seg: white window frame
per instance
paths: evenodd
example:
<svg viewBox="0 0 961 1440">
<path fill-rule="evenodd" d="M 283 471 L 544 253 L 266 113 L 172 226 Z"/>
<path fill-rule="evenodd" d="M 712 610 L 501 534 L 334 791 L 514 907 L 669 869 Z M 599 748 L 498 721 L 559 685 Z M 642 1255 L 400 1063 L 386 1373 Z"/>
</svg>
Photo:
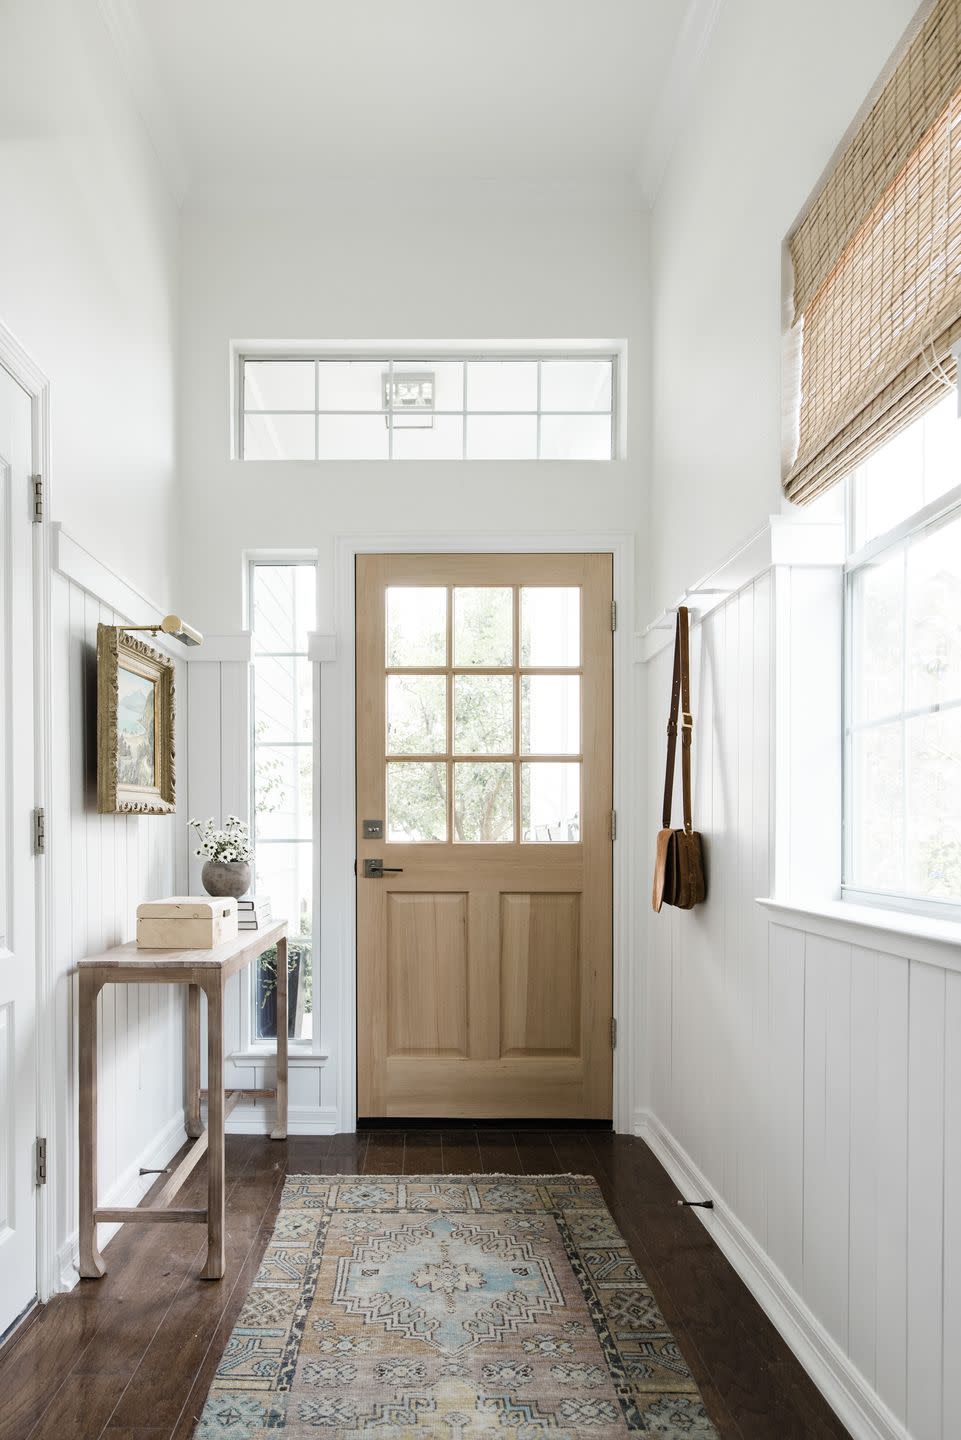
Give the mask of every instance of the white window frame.
<svg viewBox="0 0 961 1440">
<path fill-rule="evenodd" d="M 314 1056 L 320 1054 L 318 894 L 317 880 L 318 861 L 319 772 L 317 667 L 312 665 L 312 762 L 313 820 L 310 840 L 296 838 L 291 843 L 311 846 L 311 909 L 312 1031 L 310 1039 L 292 1038 L 288 1041 L 291 1056 Z M 244 577 L 244 609 L 247 625 L 253 638 L 254 570 L 259 566 L 308 566 L 313 567 L 315 579 L 315 616 L 311 631 L 316 623 L 316 600 L 319 577 L 318 559 L 315 552 L 302 551 L 247 552 Z M 252 965 L 244 970 L 242 1016 L 242 1053 L 272 1055 L 276 1052 L 276 1039 L 258 1036 L 254 1013 L 258 966 Z M 255 666 L 253 662 L 250 667 L 249 740 L 249 800 L 252 840 L 256 849 L 256 743 Z M 292 653 L 309 661 L 309 651 Z M 290 943 L 307 938 L 289 935 Z M 268 842 L 272 844 L 286 843 L 282 839 Z"/>
<path fill-rule="evenodd" d="M 385 411 L 334 409 L 319 409 L 319 365 L 331 362 L 363 362 L 384 364 L 389 379 L 393 379 L 394 367 L 422 367 L 427 361 L 460 363 L 501 361 L 538 363 L 536 410 L 468 410 L 465 395 L 462 409 L 431 411 L 437 417 L 451 416 L 463 418 L 461 456 L 447 458 L 446 463 L 469 460 L 467 453 L 467 420 L 478 416 L 514 418 L 537 416 L 537 455 L 527 460 L 541 462 L 541 422 L 544 417 L 610 417 L 611 446 L 609 455 L 595 460 L 553 460 L 546 463 L 571 464 L 608 464 L 625 456 L 620 424 L 621 351 L 617 348 L 586 346 L 582 348 L 569 346 L 555 351 L 543 348 L 519 349 L 449 349 L 437 347 L 411 349 L 277 350 L 256 347 L 238 349 L 235 353 L 234 457 L 244 463 L 244 421 L 246 413 L 313 415 L 315 422 L 314 459 L 298 463 L 331 464 L 350 462 L 353 457 L 319 458 L 317 422 L 320 415 L 392 416 L 392 402 Z M 547 411 L 541 408 L 541 375 L 543 362 L 600 360 L 611 363 L 611 407 L 609 411 Z M 247 410 L 245 403 L 245 367 L 247 362 L 310 362 L 314 364 L 314 410 Z M 394 426 L 388 422 L 388 461 L 393 459 Z M 515 463 L 523 457 L 508 457 L 503 463 Z"/>
<path fill-rule="evenodd" d="M 855 730 L 871 728 L 885 721 L 914 718 L 960 707 L 961 701 L 940 702 L 906 711 L 900 711 L 855 727 L 853 720 L 854 674 L 855 664 L 853 633 L 854 587 L 857 574 L 866 566 L 901 549 L 905 557 L 911 540 L 925 532 L 940 527 L 961 515 L 961 485 L 958 485 L 847 555 L 844 566 L 843 779 L 843 865 L 841 887 L 841 899 L 849 903 L 961 923 L 961 902 L 914 895 L 908 892 L 865 888 L 849 881 L 853 866 L 854 797 L 852 741 Z M 845 520 L 848 545 L 855 533 L 855 490 L 853 476 L 845 481 Z M 902 624 L 907 625 L 907 596 L 905 588 Z M 906 636 L 902 648 L 902 666 L 907 662 Z"/>
</svg>

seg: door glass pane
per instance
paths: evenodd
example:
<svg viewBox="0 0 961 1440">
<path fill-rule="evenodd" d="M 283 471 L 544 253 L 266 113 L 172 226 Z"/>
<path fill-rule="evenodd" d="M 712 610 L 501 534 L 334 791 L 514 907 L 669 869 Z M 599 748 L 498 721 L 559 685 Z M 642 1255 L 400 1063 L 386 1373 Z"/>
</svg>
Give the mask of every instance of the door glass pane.
<svg viewBox="0 0 961 1440">
<path fill-rule="evenodd" d="M 314 411 L 314 361 L 269 361 L 263 362 L 247 361 L 244 366 L 244 407 L 246 411 L 264 410 L 268 411 L 285 410 Z"/>
<path fill-rule="evenodd" d="M 313 415 L 252 414 L 244 416 L 244 460 L 315 460 L 315 423 Z"/>
<path fill-rule="evenodd" d="M 612 407 L 612 363 L 608 360 L 559 360 L 541 362 L 541 410 L 546 411 L 610 411 Z"/>
<path fill-rule="evenodd" d="M 881 564 L 866 567 L 858 571 L 854 579 L 853 652 L 858 658 L 853 677 L 853 715 L 856 722 L 891 716 L 902 708 L 903 551 L 899 550 Z"/>
<path fill-rule="evenodd" d="M 457 667 L 474 665 L 495 667 L 511 665 L 513 652 L 512 615 L 513 593 L 511 587 L 455 587 L 453 592 L 454 614 L 454 663 Z"/>
<path fill-rule="evenodd" d="M 524 675 L 521 680 L 521 750 L 525 753 L 556 754 L 577 754 L 580 749 L 580 676 Z"/>
<path fill-rule="evenodd" d="M 312 834 L 312 747 L 308 745 L 276 746 L 257 744 L 255 748 L 255 780 L 256 834 L 258 839 L 310 839 Z"/>
<path fill-rule="evenodd" d="M 610 416 L 578 415 L 574 416 L 543 416 L 541 422 L 541 439 L 540 458 L 551 460 L 610 460 L 612 455 L 611 436 L 611 421 Z"/>
<path fill-rule="evenodd" d="M 454 765 L 454 810 L 455 840 L 465 843 L 503 843 L 513 841 L 513 766 L 509 763 L 488 763 L 462 762 Z"/>
<path fill-rule="evenodd" d="M 387 682 L 387 751 L 393 754 L 443 754 L 447 751 L 446 728 L 446 677 L 442 675 L 390 675 Z"/>
<path fill-rule="evenodd" d="M 577 843 L 580 839 L 580 764 L 576 762 L 541 763 L 533 762 L 521 765 L 521 837 L 523 841 L 537 843 Z"/>
<path fill-rule="evenodd" d="M 902 729 L 900 721 L 853 734 L 851 747 L 854 827 L 852 838 L 853 883 L 867 888 L 896 890 L 904 887 L 903 870 L 904 795 L 902 757 Z"/>
<path fill-rule="evenodd" d="M 908 685 L 907 708 L 911 709 L 961 697 L 961 519 L 927 532 L 911 544 L 908 553 L 908 631 L 907 637 Z"/>
<path fill-rule="evenodd" d="M 454 676 L 454 752 L 461 754 L 510 754 L 513 750 L 513 677 L 509 675 L 468 675 Z"/>
<path fill-rule="evenodd" d="M 444 587 L 387 587 L 387 665 L 393 667 L 442 666 L 446 664 L 446 620 L 447 592 Z"/>
<path fill-rule="evenodd" d="M 909 892 L 929 897 L 956 900 L 961 893 L 961 710 L 953 709 L 912 719 L 906 723 L 908 821 L 907 852 L 910 859 L 907 887 Z"/>
<path fill-rule="evenodd" d="M 525 666 L 577 666 L 580 662 L 580 591 L 578 587 L 522 587 L 521 592 L 521 664 Z"/>
<path fill-rule="evenodd" d="M 444 762 L 390 762 L 387 766 L 387 840 L 399 843 L 442 842 L 447 840 L 447 768 Z"/>
<path fill-rule="evenodd" d="M 255 738 L 258 743 L 270 742 L 293 743 L 310 741 L 312 736 L 312 679 L 310 662 L 304 657 L 256 655 L 254 663 Z"/>
<path fill-rule="evenodd" d="M 467 363 L 467 408 L 472 411 L 537 411 L 537 361 L 482 361 Z"/>
</svg>

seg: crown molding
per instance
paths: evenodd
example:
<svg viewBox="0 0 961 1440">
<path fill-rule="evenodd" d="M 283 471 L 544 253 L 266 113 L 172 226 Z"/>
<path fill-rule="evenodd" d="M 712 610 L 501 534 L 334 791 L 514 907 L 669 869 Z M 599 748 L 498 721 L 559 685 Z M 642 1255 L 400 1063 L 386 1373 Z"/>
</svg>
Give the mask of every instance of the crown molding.
<svg viewBox="0 0 961 1440">
<path fill-rule="evenodd" d="M 703 66 L 725 0 L 689 0 L 651 116 L 636 171 L 637 179 L 650 207 L 654 206 L 678 135 L 683 126 L 685 113 Z"/>
<path fill-rule="evenodd" d="M 145 32 L 131 0 L 97 0 L 97 10 L 112 43 L 131 98 L 144 126 L 147 137 L 156 153 L 163 173 L 178 209 L 182 205 L 189 187 L 189 170 L 172 110 L 157 79 L 157 67 Z"/>
</svg>

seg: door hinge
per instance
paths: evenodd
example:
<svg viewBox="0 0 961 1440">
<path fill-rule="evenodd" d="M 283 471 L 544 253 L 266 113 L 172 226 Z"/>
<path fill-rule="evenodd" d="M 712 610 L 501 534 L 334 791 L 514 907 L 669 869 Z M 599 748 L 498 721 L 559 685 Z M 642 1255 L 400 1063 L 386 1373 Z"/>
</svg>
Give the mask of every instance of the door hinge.
<svg viewBox="0 0 961 1440">
<path fill-rule="evenodd" d="M 617 602 L 613 599 L 611 602 L 611 632 L 616 631 L 617 625 Z"/>
<path fill-rule="evenodd" d="M 34 812 L 34 852 L 39 855 L 45 853 L 45 843 L 46 839 L 45 828 L 45 812 L 43 807 L 37 807 Z"/>
<path fill-rule="evenodd" d="M 616 1017 L 612 1017 L 611 1022 L 611 1048 L 616 1050 L 617 1042 L 617 1021 Z"/>
<path fill-rule="evenodd" d="M 31 477 L 33 496 L 33 523 L 41 523 L 44 518 L 44 488 L 42 475 L 37 474 Z"/>
<path fill-rule="evenodd" d="M 617 811 L 612 809 L 610 816 L 610 838 L 613 842 L 617 837 Z"/>
<path fill-rule="evenodd" d="M 37 1137 L 35 1153 L 35 1185 L 39 1187 L 47 1184 L 47 1141 L 45 1137 Z"/>
</svg>

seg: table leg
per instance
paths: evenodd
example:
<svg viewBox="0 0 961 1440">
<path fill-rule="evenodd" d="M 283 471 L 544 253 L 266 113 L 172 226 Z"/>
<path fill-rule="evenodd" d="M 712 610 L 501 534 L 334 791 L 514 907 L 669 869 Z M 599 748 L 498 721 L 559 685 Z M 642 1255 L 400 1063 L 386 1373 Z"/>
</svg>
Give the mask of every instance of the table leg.
<svg viewBox="0 0 961 1440">
<path fill-rule="evenodd" d="M 277 1048 L 276 1071 L 276 1105 L 275 1126 L 271 1133 L 272 1139 L 287 1139 L 288 1083 L 288 1039 L 289 1025 L 288 944 L 287 935 L 282 935 L 277 942 Z"/>
<path fill-rule="evenodd" d="M 198 1138 L 202 1132 L 200 1100 L 200 987 L 196 983 L 187 986 L 186 1087 L 185 1128 L 188 1138 Z"/>
<path fill-rule="evenodd" d="M 216 1280 L 222 1278 L 225 1266 L 225 1177 L 223 983 L 219 977 L 205 987 L 207 998 L 208 1048 L 208 1080 L 207 1084 L 208 1106 L 208 1247 L 206 1261 L 201 1274 L 204 1279 Z"/>
<path fill-rule="evenodd" d="M 100 1278 L 105 1272 L 105 1264 L 97 1245 L 97 1229 L 94 1218 L 97 1201 L 97 1058 L 98 997 L 102 986 L 99 978 L 80 970 L 78 990 L 79 1074 L 79 1273 L 84 1278 Z"/>
</svg>

